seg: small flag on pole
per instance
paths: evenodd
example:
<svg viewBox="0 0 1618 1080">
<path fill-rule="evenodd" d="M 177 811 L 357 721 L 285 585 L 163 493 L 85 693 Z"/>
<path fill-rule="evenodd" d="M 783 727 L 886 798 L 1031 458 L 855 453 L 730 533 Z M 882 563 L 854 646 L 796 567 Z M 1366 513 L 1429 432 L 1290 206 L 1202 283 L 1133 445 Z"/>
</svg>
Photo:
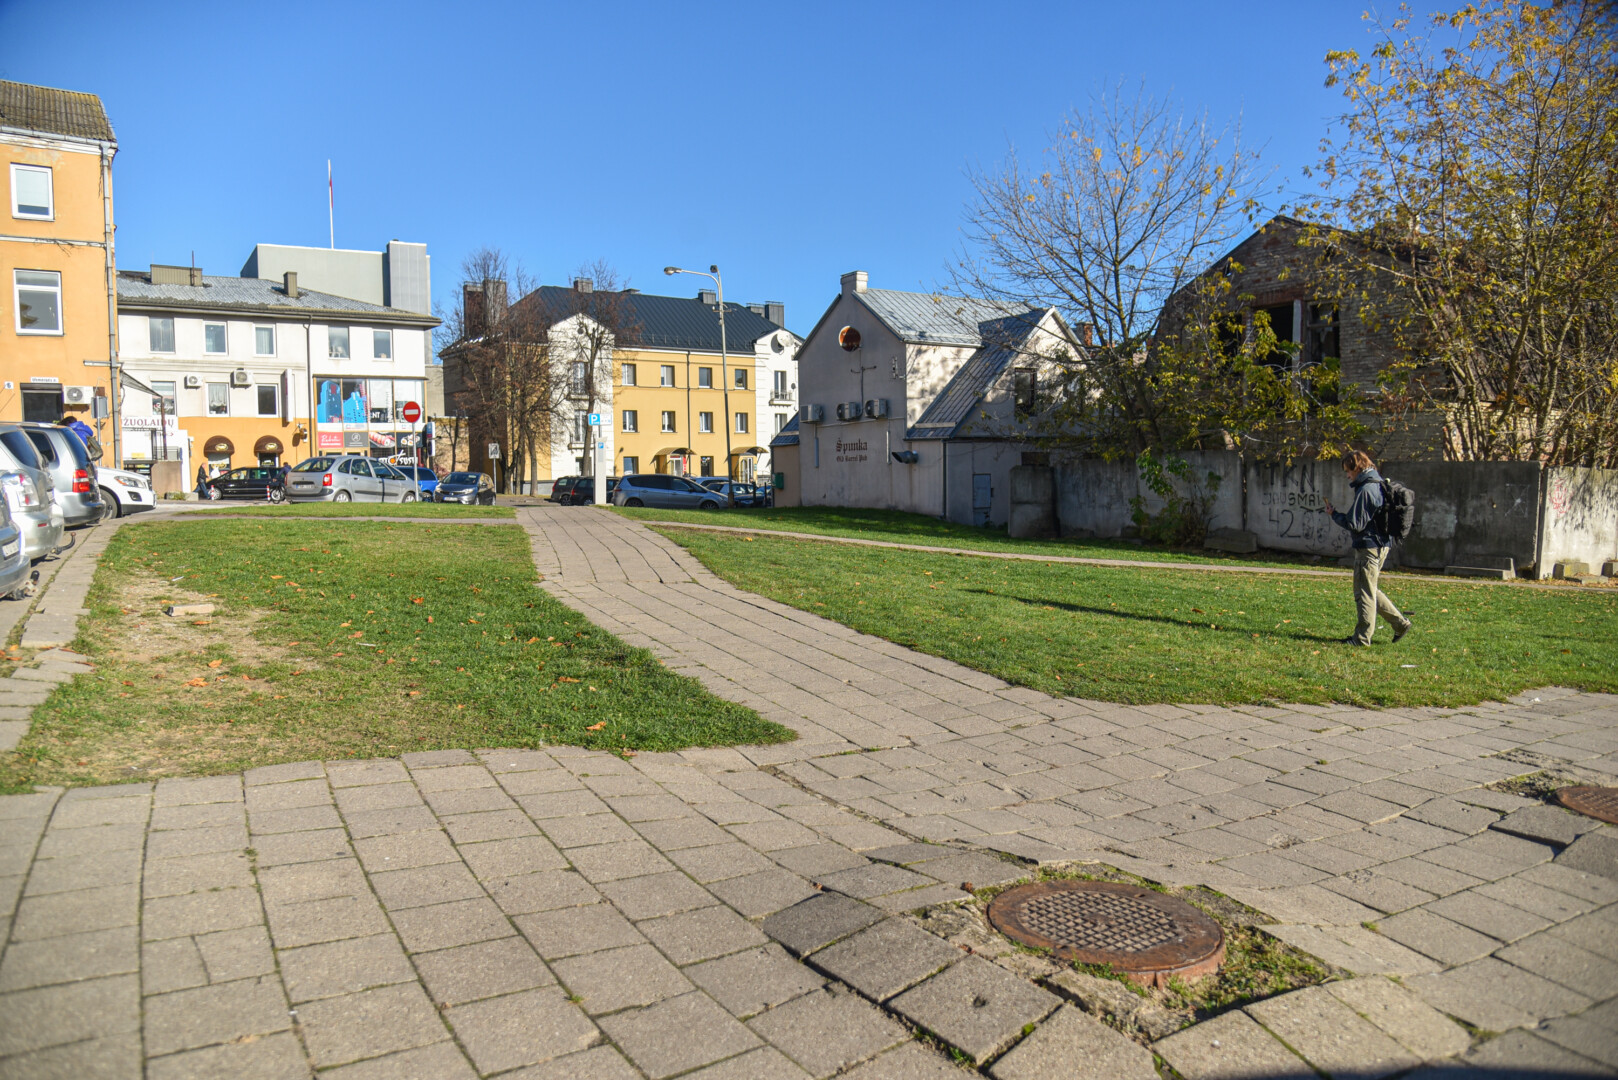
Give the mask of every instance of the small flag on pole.
<svg viewBox="0 0 1618 1080">
<path fill-rule="evenodd" d="M 335 249 L 334 220 L 334 192 L 331 160 L 328 159 L 329 240 L 331 249 Z"/>
</svg>

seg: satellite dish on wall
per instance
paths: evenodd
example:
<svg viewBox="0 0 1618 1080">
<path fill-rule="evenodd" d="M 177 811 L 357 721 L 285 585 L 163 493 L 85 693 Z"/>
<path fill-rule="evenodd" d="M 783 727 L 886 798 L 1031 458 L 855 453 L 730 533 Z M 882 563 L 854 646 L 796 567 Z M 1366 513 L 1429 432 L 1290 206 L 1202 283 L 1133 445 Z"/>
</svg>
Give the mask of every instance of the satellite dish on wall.
<svg viewBox="0 0 1618 1080">
<path fill-rule="evenodd" d="M 846 326 L 838 332 L 838 341 L 843 350 L 852 352 L 860 348 L 861 336 L 858 330 L 851 326 Z"/>
</svg>

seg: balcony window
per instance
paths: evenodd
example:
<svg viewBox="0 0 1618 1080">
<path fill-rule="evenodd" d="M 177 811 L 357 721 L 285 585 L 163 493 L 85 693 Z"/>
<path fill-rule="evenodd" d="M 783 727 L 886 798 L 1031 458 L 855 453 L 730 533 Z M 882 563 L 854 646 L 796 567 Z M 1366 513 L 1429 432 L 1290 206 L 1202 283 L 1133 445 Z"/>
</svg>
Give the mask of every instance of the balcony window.
<svg viewBox="0 0 1618 1080">
<path fill-rule="evenodd" d="M 661 412 L 661 431 L 665 433 L 671 433 L 675 432 L 675 412 L 666 410 Z"/>
<path fill-rule="evenodd" d="M 204 352 L 209 355 L 225 355 L 228 351 L 227 325 L 222 323 L 205 323 L 204 328 Z"/>
<path fill-rule="evenodd" d="M 393 356 L 393 342 L 391 330 L 373 330 L 373 358 L 380 360 L 391 360 Z"/>
<path fill-rule="evenodd" d="M 788 392 L 788 373 L 783 370 L 778 370 L 773 373 L 773 396 L 778 399 L 787 397 Z"/>
<path fill-rule="evenodd" d="M 332 359 L 347 359 L 351 357 L 350 346 L 350 332 L 348 327 L 328 327 L 328 357 Z"/>
<path fill-rule="evenodd" d="M 17 315 L 17 333 L 32 335 L 62 335 L 61 286 L 61 274 L 49 271 L 15 270 L 14 275 L 15 304 Z"/>
<path fill-rule="evenodd" d="M 622 410 L 622 421 L 623 431 L 627 433 L 634 433 L 638 432 L 638 410 Z"/>
<path fill-rule="evenodd" d="M 175 353 L 175 326 L 173 317 L 149 317 L 149 350 L 154 353 Z"/>
<path fill-rule="evenodd" d="M 26 165 L 13 163 L 11 169 L 12 213 L 14 217 L 39 220 L 52 220 L 54 216 L 52 170 L 48 167 Z"/>
<path fill-rule="evenodd" d="M 276 334 L 274 326 L 255 326 L 255 356 L 274 356 L 276 347 Z"/>
</svg>

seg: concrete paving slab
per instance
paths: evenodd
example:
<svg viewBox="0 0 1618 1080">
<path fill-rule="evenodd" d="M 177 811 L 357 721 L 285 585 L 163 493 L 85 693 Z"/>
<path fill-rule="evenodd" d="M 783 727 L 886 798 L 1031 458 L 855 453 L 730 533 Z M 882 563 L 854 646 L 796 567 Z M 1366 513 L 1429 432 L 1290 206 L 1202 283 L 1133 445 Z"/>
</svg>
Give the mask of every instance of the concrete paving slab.
<svg viewBox="0 0 1618 1080">
<path fill-rule="evenodd" d="M 994 1080 L 1049 1080 L 1072 1075 L 1076 1064 L 1081 1063 L 1086 1071 L 1118 1080 L 1156 1080 L 1158 1075 L 1150 1051 L 1072 1005 L 1065 1005 L 994 1063 L 989 1071 Z"/>
<path fill-rule="evenodd" d="M 823 893 L 811 897 L 764 919 L 760 926 L 765 933 L 798 956 L 805 956 L 876 922 L 885 916 L 881 910 L 839 894 Z"/>
<path fill-rule="evenodd" d="M 980 957 L 968 957 L 892 1000 L 889 1006 L 898 1014 L 933 1033 L 980 1064 L 1006 1049 L 1021 1036 L 1024 1026 L 1037 1022 L 1060 1006 L 1060 999 Z"/>
<path fill-rule="evenodd" d="M 1421 1059 L 1322 987 L 1311 987 L 1248 1004 L 1245 1011 L 1306 1061 L 1332 1078 L 1361 1078 L 1367 1080 L 1402 1072 L 1420 1063 Z"/>
<path fill-rule="evenodd" d="M 811 958 L 814 967 L 852 987 L 864 996 L 876 1002 L 883 1002 L 965 957 L 966 953 L 904 918 L 889 918 L 820 951 Z"/>
<path fill-rule="evenodd" d="M 895 1021 L 860 998 L 849 994 L 817 991 L 792 1000 L 749 1021 L 749 1027 L 818 1080 L 910 1039 L 909 1033 Z"/>
<path fill-rule="evenodd" d="M 1318 1080 L 1318 1074 L 1298 1056 L 1289 1050 L 1243 1011 L 1232 1011 L 1198 1024 L 1153 1043 L 1151 1049 L 1168 1063 L 1185 1080 Z"/>
</svg>

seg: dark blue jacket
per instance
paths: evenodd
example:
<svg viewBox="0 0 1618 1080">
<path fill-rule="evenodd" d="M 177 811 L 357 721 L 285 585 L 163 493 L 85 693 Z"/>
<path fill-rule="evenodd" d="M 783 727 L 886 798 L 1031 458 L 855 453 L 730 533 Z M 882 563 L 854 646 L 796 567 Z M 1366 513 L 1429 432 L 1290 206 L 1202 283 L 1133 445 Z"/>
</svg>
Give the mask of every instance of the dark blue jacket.
<svg viewBox="0 0 1618 1080">
<path fill-rule="evenodd" d="M 1351 531 L 1353 548 L 1378 548 L 1390 546 L 1390 537 L 1380 529 L 1377 518 L 1383 504 L 1380 474 L 1374 469 L 1365 469 L 1353 482 L 1354 496 L 1352 504 L 1346 511 L 1334 511 L 1331 516 L 1335 523 Z"/>
</svg>

